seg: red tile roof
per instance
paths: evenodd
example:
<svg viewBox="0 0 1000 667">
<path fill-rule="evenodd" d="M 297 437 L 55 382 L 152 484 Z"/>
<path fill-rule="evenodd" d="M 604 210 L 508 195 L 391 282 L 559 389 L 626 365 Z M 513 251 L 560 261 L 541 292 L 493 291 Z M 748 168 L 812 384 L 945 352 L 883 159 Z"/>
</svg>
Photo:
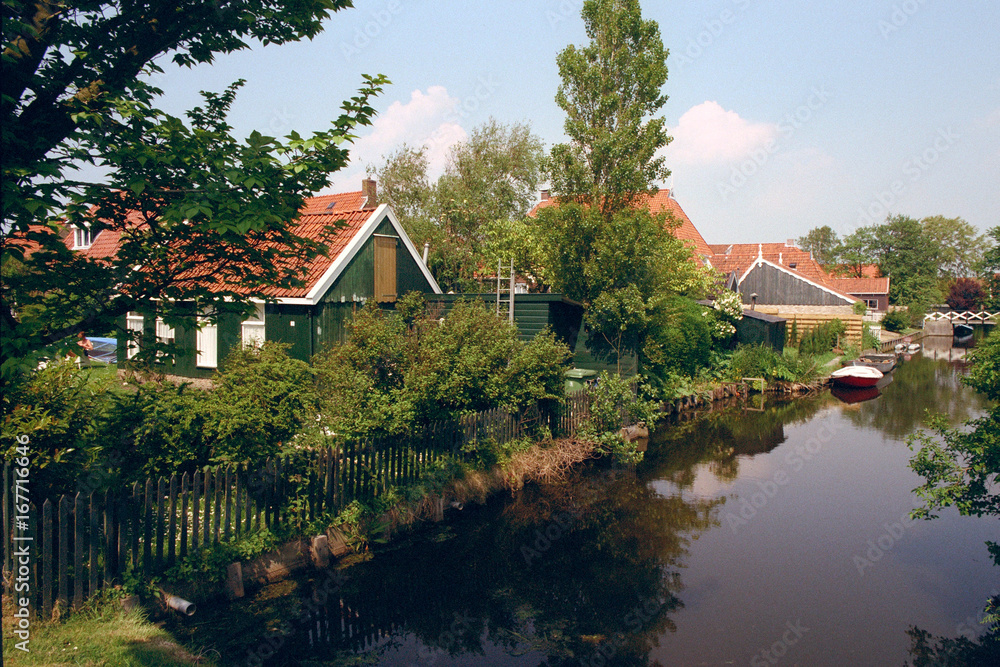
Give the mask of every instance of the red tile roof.
<svg viewBox="0 0 1000 667">
<path fill-rule="evenodd" d="M 784 243 L 756 244 L 717 244 L 710 246 L 714 253 L 710 258 L 711 265 L 725 274 L 735 272 L 738 279 L 756 262 L 759 257 L 792 273 L 840 294 L 850 298 L 851 292 L 845 289 L 846 284 L 832 279 L 812 257 L 810 253 L 795 246 Z"/>
<path fill-rule="evenodd" d="M 293 229 L 296 235 L 316 241 L 325 240 L 329 252 L 327 256 L 319 256 L 305 265 L 304 286 L 295 288 L 270 287 L 255 292 L 262 297 L 283 298 L 304 298 L 330 268 L 364 224 L 370 219 L 374 212 L 375 208 L 365 208 L 366 197 L 364 192 L 359 191 L 332 195 L 325 195 L 306 199 Z M 106 229 L 97 236 L 90 247 L 79 251 L 92 258 L 101 259 L 115 256 L 121 244 L 121 231 L 116 229 Z M 140 213 L 132 210 L 128 215 L 127 222 L 138 227 L 145 223 Z M 212 267 L 204 267 L 190 272 L 187 276 L 192 279 L 212 273 Z M 339 221 L 344 225 L 332 235 L 326 235 L 327 227 Z M 229 289 L 237 292 L 241 291 L 238 285 L 218 285 L 219 289 Z M 290 268 L 303 268 L 301 264 Z"/>
<path fill-rule="evenodd" d="M 669 214 L 681 224 L 673 230 L 674 235 L 692 247 L 697 255 L 707 257 L 712 255 L 712 250 L 690 220 L 677 201 L 670 196 L 670 189 L 660 189 L 655 196 L 647 196 L 644 205 L 654 214 L 665 212 Z M 539 210 L 558 204 L 558 198 L 551 198 L 538 203 L 529 214 L 534 217 Z"/>
<path fill-rule="evenodd" d="M 888 294 L 889 290 L 889 277 L 844 278 L 838 277 L 832 277 L 827 281 L 831 286 L 840 291 L 851 294 Z"/>
</svg>

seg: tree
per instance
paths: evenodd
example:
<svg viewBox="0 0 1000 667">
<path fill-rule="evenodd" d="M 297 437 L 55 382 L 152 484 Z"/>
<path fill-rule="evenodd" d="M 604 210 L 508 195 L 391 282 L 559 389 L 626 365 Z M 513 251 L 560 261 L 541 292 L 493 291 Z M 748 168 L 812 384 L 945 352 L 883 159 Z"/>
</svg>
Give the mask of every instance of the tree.
<svg viewBox="0 0 1000 667">
<path fill-rule="evenodd" d="M 924 234 L 940 249 L 939 262 L 939 270 L 942 277 L 951 278 L 969 277 L 973 275 L 976 267 L 982 259 L 983 249 L 986 244 L 986 236 L 978 234 L 977 228 L 961 218 L 946 218 L 939 215 L 924 218 L 920 221 Z"/>
<path fill-rule="evenodd" d="M 834 261 L 837 265 L 834 272 L 857 278 L 864 277 L 864 266 L 876 263 L 874 248 L 875 242 L 875 227 L 860 227 L 853 233 L 843 238 L 832 252 Z"/>
<path fill-rule="evenodd" d="M 976 268 L 978 273 L 982 276 L 986 288 L 988 292 L 988 300 L 983 306 L 991 310 L 1000 310 L 1000 226 L 989 229 L 986 235 L 992 242 L 988 248 L 984 250 L 982 258 Z"/>
<path fill-rule="evenodd" d="M 418 246 L 430 242 L 429 267 L 443 289 L 461 291 L 478 288 L 477 275 L 482 268 L 495 270 L 497 253 L 507 263 L 513 254 L 524 255 L 516 248 L 506 249 L 506 243 L 519 241 L 504 230 L 528 214 L 542 176 L 543 153 L 541 141 L 526 123 L 503 124 L 491 119 L 472 131 L 469 138 L 452 149 L 445 172 L 433 184 L 428 180 L 426 150 L 405 146 L 384 158 L 383 165 L 375 171 L 379 180 L 382 201 L 392 204 L 407 232 Z"/>
<path fill-rule="evenodd" d="M 814 259 L 824 266 L 833 263 L 836 249 L 839 244 L 837 233 L 831 228 L 825 225 L 825 226 L 813 228 L 805 236 L 798 239 L 797 244 L 803 249 L 809 251 L 813 254 Z"/>
<path fill-rule="evenodd" d="M 152 103 L 161 92 L 142 77 L 161 70 L 157 60 L 167 55 L 182 67 L 213 62 L 214 56 L 248 48 L 251 40 L 274 45 L 316 36 L 330 13 L 352 5 L 348 0 L 248 0 L 234 5 L 188 0 L 139 3 L 8 0 L 3 5 L 4 48 L 2 61 L 3 279 L 0 306 L 3 378 L 34 366 L 36 358 L 69 350 L 76 332 L 113 330 L 117 317 L 155 298 L 168 325 L 192 315 L 192 307 L 214 316 L 223 311 L 249 312 L 249 295 L 263 286 L 300 284 L 302 267 L 325 250 L 322 243 L 297 236 L 292 225 L 305 195 L 329 185 L 329 175 L 347 163 L 346 143 L 358 125 L 369 124 L 375 110 L 368 103 L 388 80 L 367 75 L 359 93 L 346 102 L 329 129 L 305 138 L 293 132 L 282 141 L 256 132 L 241 142 L 225 120 L 242 80 L 220 93 L 203 93 L 204 103 L 178 119 L 155 108 Z M 71 228 L 87 230 L 92 239 L 108 228 L 122 233 L 116 256 L 91 260 L 69 250 L 62 237 Z M 107 174 L 99 183 L 78 180 L 72 170 L 81 165 L 97 166 Z"/>
<path fill-rule="evenodd" d="M 948 296 L 946 302 L 951 309 L 959 311 L 978 310 L 984 303 L 987 296 L 986 292 L 979 281 L 971 278 L 958 278 L 950 287 Z"/>
<path fill-rule="evenodd" d="M 668 100 L 661 90 L 667 79 L 667 51 L 663 46 L 657 22 L 643 19 L 638 0 L 587 0 L 583 5 L 582 14 L 590 43 L 585 47 L 568 46 L 557 58 L 561 82 L 555 101 L 568 114 L 564 127 L 571 142 L 553 147 L 549 162 L 554 193 L 597 205 L 606 221 L 617 211 L 637 203 L 645 193 L 656 190 L 656 182 L 670 175 L 663 158 L 655 154 L 670 142 L 662 118 L 652 118 Z"/>
<path fill-rule="evenodd" d="M 874 228 L 873 253 L 881 273 L 890 277 L 889 303 L 909 306 L 912 312 L 923 311 L 930 303 L 939 302 L 941 297 L 937 285 L 938 265 L 940 249 L 936 242 L 925 234 L 921 224 L 916 220 L 906 216 L 898 215 L 889 218 L 882 224 Z"/>
</svg>

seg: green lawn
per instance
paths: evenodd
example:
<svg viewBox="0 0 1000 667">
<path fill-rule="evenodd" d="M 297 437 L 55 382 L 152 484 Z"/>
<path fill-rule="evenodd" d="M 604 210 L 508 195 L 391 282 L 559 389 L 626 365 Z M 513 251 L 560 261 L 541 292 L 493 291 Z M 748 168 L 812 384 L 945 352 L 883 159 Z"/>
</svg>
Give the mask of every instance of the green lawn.
<svg viewBox="0 0 1000 667">
<path fill-rule="evenodd" d="M 72 615 L 64 621 L 32 622 L 29 653 L 15 649 L 16 637 L 12 637 L 13 621 L 10 608 L 5 604 L 3 624 L 3 664 L 7 666 L 54 666 L 67 665 L 93 667 L 155 667 L 199 665 L 214 666 L 213 662 L 203 656 L 196 656 L 177 644 L 171 635 L 146 619 L 144 613 L 138 611 L 124 612 L 117 602 L 108 602 Z"/>
</svg>

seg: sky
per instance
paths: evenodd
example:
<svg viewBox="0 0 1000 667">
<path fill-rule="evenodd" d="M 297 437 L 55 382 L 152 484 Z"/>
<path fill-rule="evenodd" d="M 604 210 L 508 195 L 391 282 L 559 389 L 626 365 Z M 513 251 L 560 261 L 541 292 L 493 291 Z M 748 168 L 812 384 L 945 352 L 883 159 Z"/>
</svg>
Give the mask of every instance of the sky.
<svg viewBox="0 0 1000 667">
<path fill-rule="evenodd" d="M 667 103 L 661 111 L 673 141 L 662 151 L 673 174 L 665 183 L 709 244 L 774 242 L 801 237 L 814 227 L 828 225 L 842 236 L 892 215 L 962 217 L 984 231 L 1000 224 L 1000 3 L 995 0 L 843 0 L 827 3 L 772 0 L 710 0 L 706 2 L 647 2 L 642 3 L 644 17 L 658 22 L 668 57 Z M 331 192 L 358 190 L 367 171 L 404 143 L 428 148 L 433 178 L 444 169 L 450 148 L 491 117 L 503 123 L 528 122 L 547 148 L 564 141 L 564 113 L 553 100 L 560 81 L 555 56 L 569 44 L 586 44 L 580 0 L 504 0 L 492 3 L 444 0 L 354 0 L 355 8 L 335 13 L 318 38 L 301 43 L 253 48 L 189 70 L 166 64 L 154 81 L 166 92 L 160 107 L 177 114 L 198 103 L 198 90 L 220 90 L 239 77 L 247 80 L 229 119 L 239 135 L 255 130 L 274 136 L 324 129 L 340 112 L 340 104 L 362 85 L 362 73 L 387 75 L 392 82 L 374 104 L 380 113 L 371 128 L 362 128 L 352 150 L 352 164 L 334 176 Z"/>
</svg>

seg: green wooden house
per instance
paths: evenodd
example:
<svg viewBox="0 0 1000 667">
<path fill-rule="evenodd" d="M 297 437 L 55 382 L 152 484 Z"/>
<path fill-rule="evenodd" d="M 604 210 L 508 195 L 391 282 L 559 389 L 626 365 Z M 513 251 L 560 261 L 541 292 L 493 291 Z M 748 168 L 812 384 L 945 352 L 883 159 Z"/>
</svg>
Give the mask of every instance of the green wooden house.
<svg viewBox="0 0 1000 667">
<path fill-rule="evenodd" d="M 320 234 L 324 227 L 338 221 L 346 223 L 329 245 L 329 256 L 316 258 L 306 269 L 306 285 L 295 289 L 275 288 L 258 295 L 256 313 L 248 319 L 223 315 L 214 323 L 194 317 L 188 327 L 169 327 L 156 316 L 153 304 L 147 311 L 129 313 L 121 324 L 124 328 L 142 332 L 141 338 L 173 342 L 179 354 L 163 369 L 167 374 L 187 378 L 209 378 L 233 347 L 264 341 L 278 341 L 288 344 L 290 356 L 308 361 L 327 344 L 345 341 L 348 323 L 356 310 L 372 300 L 390 307 L 398 297 L 412 291 L 440 295 L 441 290 L 388 205 L 375 205 L 375 183 L 367 180 L 363 191 L 314 197 L 307 200 L 301 211 L 296 232 L 301 235 Z M 119 364 L 136 353 L 136 347 L 119 346 Z M 117 240 L 97 238 L 106 243 Z"/>
</svg>

